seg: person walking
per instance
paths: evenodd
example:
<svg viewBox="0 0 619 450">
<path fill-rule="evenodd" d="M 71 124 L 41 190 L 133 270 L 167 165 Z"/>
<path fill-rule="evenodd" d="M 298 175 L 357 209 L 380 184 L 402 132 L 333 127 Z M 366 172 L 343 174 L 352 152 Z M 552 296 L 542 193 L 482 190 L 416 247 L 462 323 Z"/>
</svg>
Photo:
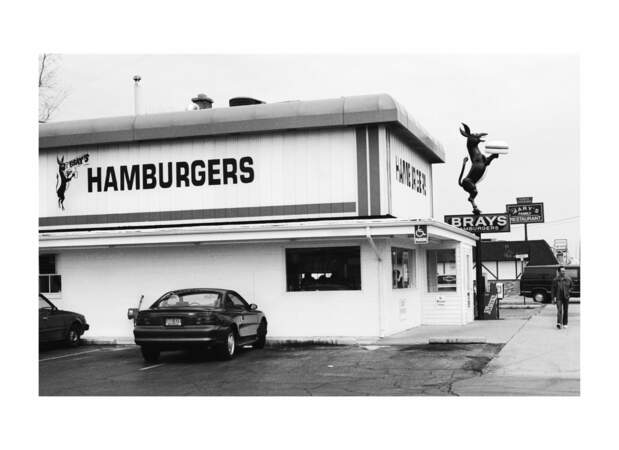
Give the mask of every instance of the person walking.
<svg viewBox="0 0 619 450">
<path fill-rule="evenodd" d="M 564 266 L 559 266 L 557 275 L 552 282 L 552 298 L 557 307 L 557 323 L 556 325 L 557 329 L 567 328 L 568 322 L 568 311 L 569 299 L 573 283 L 570 277 L 566 275 L 566 271 Z"/>
</svg>

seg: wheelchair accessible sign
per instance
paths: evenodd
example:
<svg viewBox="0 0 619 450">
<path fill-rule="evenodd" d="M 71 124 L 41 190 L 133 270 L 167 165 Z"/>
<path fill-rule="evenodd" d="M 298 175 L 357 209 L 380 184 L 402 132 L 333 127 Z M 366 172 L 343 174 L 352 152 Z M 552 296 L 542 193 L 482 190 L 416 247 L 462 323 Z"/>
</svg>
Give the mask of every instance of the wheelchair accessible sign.
<svg viewBox="0 0 619 450">
<path fill-rule="evenodd" d="M 427 230 L 427 225 L 417 225 L 415 226 L 414 237 L 414 243 L 417 244 L 426 244 L 429 242 Z"/>
</svg>

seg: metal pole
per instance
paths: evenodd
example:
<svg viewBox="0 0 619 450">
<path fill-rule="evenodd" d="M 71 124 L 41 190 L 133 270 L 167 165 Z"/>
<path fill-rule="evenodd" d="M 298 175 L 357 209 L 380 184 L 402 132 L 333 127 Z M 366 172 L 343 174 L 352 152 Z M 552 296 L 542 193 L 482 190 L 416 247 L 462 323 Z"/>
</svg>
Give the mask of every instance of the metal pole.
<svg viewBox="0 0 619 450">
<path fill-rule="evenodd" d="M 476 291 L 477 298 L 478 320 L 484 320 L 484 293 L 485 287 L 483 281 L 482 266 L 481 243 L 481 233 L 476 233 L 477 239 L 476 247 L 475 251 L 476 265 L 476 279 L 477 293 Z"/>
<path fill-rule="evenodd" d="M 138 74 L 133 77 L 134 83 L 134 115 L 138 115 L 141 114 L 141 89 L 140 84 L 141 78 Z"/>
<path fill-rule="evenodd" d="M 527 223 L 524 224 L 525 237 L 525 241 L 528 241 L 528 232 Z"/>
</svg>

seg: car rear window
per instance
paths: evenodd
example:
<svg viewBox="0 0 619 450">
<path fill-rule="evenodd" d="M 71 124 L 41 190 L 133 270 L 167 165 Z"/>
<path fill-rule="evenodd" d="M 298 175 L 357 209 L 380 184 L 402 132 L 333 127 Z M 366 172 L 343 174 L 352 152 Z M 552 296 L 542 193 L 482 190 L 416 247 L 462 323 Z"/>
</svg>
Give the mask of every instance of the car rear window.
<svg viewBox="0 0 619 450">
<path fill-rule="evenodd" d="M 221 295 L 219 292 L 198 292 L 196 293 L 190 293 L 184 294 L 172 293 L 168 294 L 158 301 L 155 305 L 156 308 L 173 308 L 197 306 L 205 307 L 213 307 L 218 306 Z"/>
</svg>

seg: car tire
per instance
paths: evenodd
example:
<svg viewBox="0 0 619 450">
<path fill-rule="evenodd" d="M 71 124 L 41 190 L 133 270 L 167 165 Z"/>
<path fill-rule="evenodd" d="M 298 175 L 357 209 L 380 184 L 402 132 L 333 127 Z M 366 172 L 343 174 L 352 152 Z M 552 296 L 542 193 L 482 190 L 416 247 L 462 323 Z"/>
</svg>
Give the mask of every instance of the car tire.
<svg viewBox="0 0 619 450">
<path fill-rule="evenodd" d="M 265 321 L 263 320 L 260 324 L 257 331 L 257 341 L 251 346 L 255 349 L 262 349 L 265 347 L 266 341 L 267 329 L 267 325 Z"/>
<path fill-rule="evenodd" d="M 74 347 L 79 346 L 81 342 L 81 338 L 82 330 L 80 325 L 76 323 L 72 324 L 67 333 L 66 341 L 69 346 Z"/>
<path fill-rule="evenodd" d="M 146 346 L 142 346 L 141 349 L 142 354 L 145 361 L 149 363 L 157 363 L 159 359 L 160 354 L 160 350 L 157 348 Z"/>
<path fill-rule="evenodd" d="M 234 329 L 235 328 L 230 328 L 226 334 L 224 342 L 217 347 L 217 354 L 220 360 L 231 360 L 234 356 L 237 350 L 238 342 L 237 334 Z"/>
<path fill-rule="evenodd" d="M 547 294 L 543 291 L 534 291 L 532 296 L 533 296 L 534 301 L 541 303 L 547 303 L 548 301 Z"/>
</svg>

